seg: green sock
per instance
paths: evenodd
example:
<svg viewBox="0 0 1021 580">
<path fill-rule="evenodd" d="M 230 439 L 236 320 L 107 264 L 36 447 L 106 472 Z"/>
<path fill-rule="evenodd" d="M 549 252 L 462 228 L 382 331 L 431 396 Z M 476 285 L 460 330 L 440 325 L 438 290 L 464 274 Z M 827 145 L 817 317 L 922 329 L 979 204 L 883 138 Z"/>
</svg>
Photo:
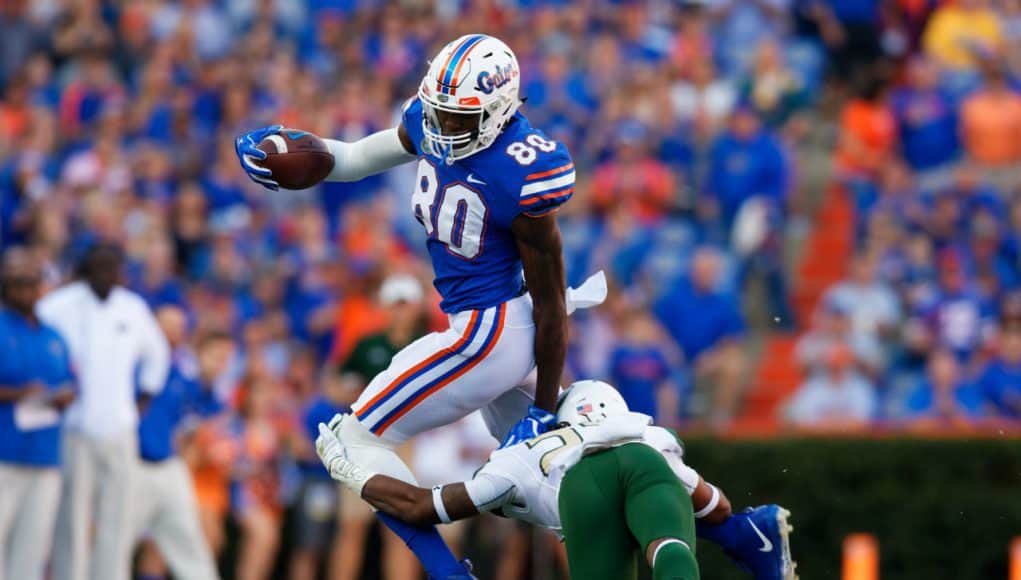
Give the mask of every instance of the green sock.
<svg viewBox="0 0 1021 580">
<path fill-rule="evenodd" d="M 695 556 L 688 547 L 678 542 L 671 542 L 660 547 L 655 556 L 653 571 L 653 580 L 699 580 L 699 569 Z"/>
</svg>

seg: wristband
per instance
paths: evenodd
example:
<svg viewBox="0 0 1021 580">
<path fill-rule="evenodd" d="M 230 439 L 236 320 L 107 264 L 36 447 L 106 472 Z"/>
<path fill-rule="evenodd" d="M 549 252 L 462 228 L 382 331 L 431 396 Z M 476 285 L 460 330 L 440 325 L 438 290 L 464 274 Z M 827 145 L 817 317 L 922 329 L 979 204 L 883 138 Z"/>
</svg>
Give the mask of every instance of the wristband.
<svg viewBox="0 0 1021 580">
<path fill-rule="evenodd" d="M 720 494 L 719 489 L 711 484 L 706 483 L 712 488 L 712 496 L 708 503 L 699 511 L 695 512 L 694 516 L 697 520 L 703 518 L 709 515 L 718 506 L 720 499 Z"/>
<path fill-rule="evenodd" d="M 432 497 L 434 508 L 439 518 L 442 523 L 451 523 L 451 520 L 446 511 L 442 498 L 442 490 L 443 486 L 437 485 L 432 488 Z"/>
</svg>

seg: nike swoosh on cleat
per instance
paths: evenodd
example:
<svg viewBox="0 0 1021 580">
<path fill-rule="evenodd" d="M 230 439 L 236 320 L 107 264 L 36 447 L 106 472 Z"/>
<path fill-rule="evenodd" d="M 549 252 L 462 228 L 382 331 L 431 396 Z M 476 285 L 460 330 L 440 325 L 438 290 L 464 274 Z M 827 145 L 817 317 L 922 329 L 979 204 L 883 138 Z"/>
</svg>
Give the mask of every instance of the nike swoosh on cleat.
<svg viewBox="0 0 1021 580">
<path fill-rule="evenodd" d="M 763 542 L 763 546 L 758 550 L 761 552 L 769 552 L 773 550 L 773 546 L 769 539 L 760 531 L 751 519 L 748 519 L 748 522 L 761 541 Z"/>
<path fill-rule="evenodd" d="M 472 183 L 482 185 L 486 185 L 486 182 L 483 181 L 477 178 L 472 174 L 469 174 L 466 179 L 469 183 Z"/>
</svg>

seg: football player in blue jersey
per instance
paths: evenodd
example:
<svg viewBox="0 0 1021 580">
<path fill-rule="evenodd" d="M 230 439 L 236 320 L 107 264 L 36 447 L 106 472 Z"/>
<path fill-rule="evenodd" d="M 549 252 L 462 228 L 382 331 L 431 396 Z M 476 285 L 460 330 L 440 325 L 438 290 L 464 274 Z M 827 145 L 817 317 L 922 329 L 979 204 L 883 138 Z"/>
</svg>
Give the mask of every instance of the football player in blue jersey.
<svg viewBox="0 0 1021 580">
<path fill-rule="evenodd" d="M 515 55 L 505 43 L 488 35 L 470 34 L 447 44 L 432 61 L 415 97 L 404 104 L 401 124 L 351 143 L 326 139 L 336 162 L 328 181 L 355 181 L 405 163 L 417 162 L 417 177 L 411 197 L 411 210 L 424 228 L 442 308 L 449 316 L 450 329 L 423 337 L 396 354 L 387 370 L 374 378 L 353 406 L 353 420 L 341 422 L 337 433 L 357 463 L 413 484 L 414 476 L 392 449 L 417 433 L 455 421 L 480 409 L 492 434 L 506 446 L 539 435 L 551 427 L 567 346 L 567 312 L 561 239 L 555 212 L 572 197 L 575 178 L 573 163 L 565 147 L 531 126 L 519 109 L 520 70 Z M 468 571 L 454 560 L 434 529 L 415 529 L 381 513 L 380 518 L 406 540 L 434 578 L 469 578 Z M 269 188 L 279 187 L 270 171 L 258 163 L 267 156 L 256 147 L 265 138 L 283 131 L 280 125 L 259 129 L 238 137 L 235 145 L 242 166 L 252 179 Z"/>
</svg>

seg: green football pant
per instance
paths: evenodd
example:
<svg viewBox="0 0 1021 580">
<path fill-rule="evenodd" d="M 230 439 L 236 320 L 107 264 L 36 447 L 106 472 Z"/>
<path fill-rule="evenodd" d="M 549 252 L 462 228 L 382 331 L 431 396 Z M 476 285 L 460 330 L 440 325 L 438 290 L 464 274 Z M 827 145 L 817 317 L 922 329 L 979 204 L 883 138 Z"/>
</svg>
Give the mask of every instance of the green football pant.
<svg viewBox="0 0 1021 580">
<path fill-rule="evenodd" d="M 637 577 L 636 557 L 644 559 L 648 546 L 657 540 L 671 538 L 683 541 L 686 546 L 673 542 L 659 551 L 653 570 L 655 580 L 695 580 L 699 578 L 698 566 L 694 556 L 695 538 L 693 507 L 689 495 L 661 455 L 649 446 L 639 443 L 631 443 L 585 457 L 564 476 L 559 493 L 559 510 L 572 578 L 580 580 L 633 580 Z"/>
</svg>

